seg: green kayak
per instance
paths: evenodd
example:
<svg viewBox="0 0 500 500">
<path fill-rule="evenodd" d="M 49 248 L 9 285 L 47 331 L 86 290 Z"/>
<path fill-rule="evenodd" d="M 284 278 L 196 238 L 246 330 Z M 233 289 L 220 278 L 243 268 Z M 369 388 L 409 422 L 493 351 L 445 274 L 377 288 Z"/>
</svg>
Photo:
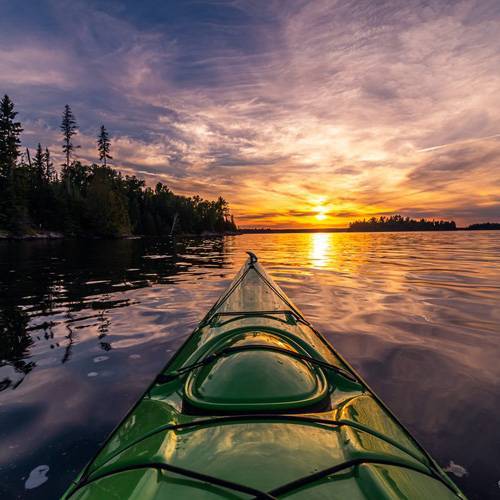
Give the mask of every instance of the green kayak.
<svg viewBox="0 0 500 500">
<path fill-rule="evenodd" d="M 75 480 L 62 498 L 76 500 L 113 499 L 278 499 L 434 499 L 465 498 L 458 488 L 391 413 L 356 372 L 304 318 L 298 309 L 266 273 L 253 253 L 230 286 L 108 439 L 102 448 Z"/>
</svg>

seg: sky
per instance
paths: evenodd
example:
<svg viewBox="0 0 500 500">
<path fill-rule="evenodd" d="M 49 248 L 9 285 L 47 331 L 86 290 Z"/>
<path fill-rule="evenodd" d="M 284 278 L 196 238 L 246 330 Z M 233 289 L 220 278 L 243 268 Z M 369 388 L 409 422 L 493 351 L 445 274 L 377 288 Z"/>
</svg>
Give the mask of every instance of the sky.
<svg viewBox="0 0 500 500">
<path fill-rule="evenodd" d="M 24 126 L 23 144 L 33 149 L 39 141 L 59 154 L 61 139 L 58 129 L 64 104 L 70 104 L 80 126 L 78 155 L 81 160 L 96 161 L 95 141 L 99 126 L 103 123 L 112 135 L 114 166 L 124 174 L 141 176 L 150 186 L 161 181 L 180 194 L 227 198 L 239 226 L 245 227 L 345 227 L 352 220 L 396 213 L 417 217 L 453 219 L 460 225 L 484 221 L 500 221 L 500 2 L 496 0 L 216 0 L 210 1 L 0 0 L 0 94 L 7 93 L 14 101 Z"/>
</svg>

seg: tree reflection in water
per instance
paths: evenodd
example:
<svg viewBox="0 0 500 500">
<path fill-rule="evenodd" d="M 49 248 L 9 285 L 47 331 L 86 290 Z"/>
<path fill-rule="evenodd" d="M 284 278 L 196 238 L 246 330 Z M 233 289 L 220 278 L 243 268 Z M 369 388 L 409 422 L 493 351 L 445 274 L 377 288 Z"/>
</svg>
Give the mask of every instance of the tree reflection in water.
<svg viewBox="0 0 500 500">
<path fill-rule="evenodd" d="M 27 330 L 27 326 L 29 321 L 28 315 L 19 307 L 15 305 L 5 305 L 0 310 L 0 391 L 10 388 L 15 388 L 21 383 L 26 375 L 35 367 L 35 363 L 26 359 L 30 347 L 34 342 Z M 9 370 L 20 375 L 19 378 L 4 368 L 10 366 L 15 370 Z"/>
<path fill-rule="evenodd" d="M 63 350 L 57 358 L 64 364 L 70 360 L 80 332 L 84 332 L 87 339 L 89 331 L 94 331 L 98 349 L 108 352 L 112 349 L 112 341 L 108 339 L 111 323 L 110 312 L 115 309 L 127 307 L 135 303 L 123 294 L 131 290 L 169 282 L 176 275 L 192 271 L 193 266 L 205 266 L 208 260 L 203 254 L 207 251 L 219 256 L 212 260 L 222 267 L 224 238 L 216 238 L 209 240 L 187 240 L 180 242 L 169 240 L 130 240 L 81 242 L 77 241 L 55 241 L 7 242 L 0 246 L 0 289 L 5 290 L 0 296 L 0 390 L 15 389 L 37 365 L 33 351 Z M 190 255 L 188 250 L 195 247 L 198 251 Z M 202 253 L 198 252 L 201 241 Z M 36 346 L 45 341 L 45 346 Z"/>
</svg>

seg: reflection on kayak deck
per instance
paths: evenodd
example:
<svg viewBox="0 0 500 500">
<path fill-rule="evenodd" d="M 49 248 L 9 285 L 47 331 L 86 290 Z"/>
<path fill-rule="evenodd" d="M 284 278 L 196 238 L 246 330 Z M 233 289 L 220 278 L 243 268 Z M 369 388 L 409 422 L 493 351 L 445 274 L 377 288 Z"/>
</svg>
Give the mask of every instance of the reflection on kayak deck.
<svg viewBox="0 0 500 500">
<path fill-rule="evenodd" d="M 498 491 L 497 476 L 500 400 L 497 389 L 500 376 L 498 333 L 500 293 L 499 284 L 500 234 L 492 232 L 457 233 L 247 235 L 203 240 L 185 240 L 175 243 L 143 240 L 97 241 L 6 242 L 0 244 L 0 424 L 1 432 L 0 465 L 4 479 L 0 484 L 3 497 L 41 498 L 59 496 L 125 414 L 227 286 L 245 259 L 245 250 L 254 249 L 270 273 L 310 320 L 368 381 L 373 388 L 470 498 L 494 498 Z M 37 476 L 43 465 L 44 482 L 28 482 L 38 486 L 25 490 L 27 479 Z"/>
</svg>

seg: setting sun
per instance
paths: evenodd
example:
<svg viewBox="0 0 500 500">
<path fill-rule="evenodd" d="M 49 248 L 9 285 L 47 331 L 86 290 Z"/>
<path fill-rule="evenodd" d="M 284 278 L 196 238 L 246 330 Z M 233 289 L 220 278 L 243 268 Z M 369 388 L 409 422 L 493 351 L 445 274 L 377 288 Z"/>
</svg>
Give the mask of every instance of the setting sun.
<svg viewBox="0 0 500 500">
<path fill-rule="evenodd" d="M 328 208 L 325 204 L 325 197 L 321 197 L 316 200 L 316 204 L 313 209 L 315 213 L 315 219 L 319 221 L 322 221 L 328 218 L 327 212 L 328 214 Z"/>
</svg>

